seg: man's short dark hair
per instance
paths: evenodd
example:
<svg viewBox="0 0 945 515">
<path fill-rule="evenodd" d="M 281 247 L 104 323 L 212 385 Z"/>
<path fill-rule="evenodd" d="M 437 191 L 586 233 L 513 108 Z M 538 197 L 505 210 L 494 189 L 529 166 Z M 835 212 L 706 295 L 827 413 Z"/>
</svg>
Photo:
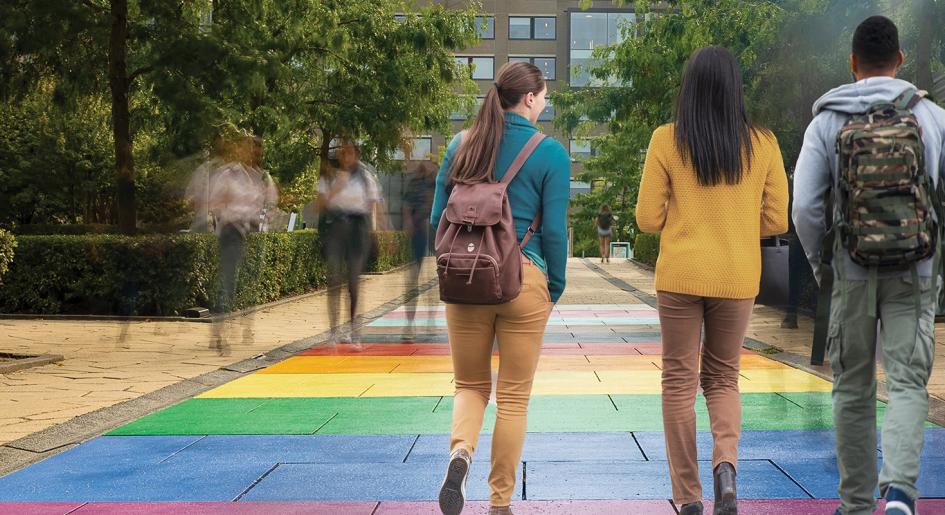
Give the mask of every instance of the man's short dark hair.
<svg viewBox="0 0 945 515">
<path fill-rule="evenodd" d="M 873 71 L 888 70 L 897 66 L 900 49 L 898 29 L 891 20 L 883 16 L 872 16 L 861 23 L 855 30 L 852 45 L 852 52 L 859 67 L 866 71 Z"/>
</svg>

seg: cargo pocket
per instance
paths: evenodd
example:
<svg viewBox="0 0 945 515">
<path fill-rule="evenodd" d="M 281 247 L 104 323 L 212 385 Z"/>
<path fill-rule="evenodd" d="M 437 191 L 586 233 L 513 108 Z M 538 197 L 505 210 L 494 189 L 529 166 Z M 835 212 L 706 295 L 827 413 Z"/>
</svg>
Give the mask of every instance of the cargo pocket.
<svg viewBox="0 0 945 515">
<path fill-rule="evenodd" d="M 926 371 L 931 371 L 934 359 L 934 313 L 930 316 L 924 316 L 917 321 L 917 328 L 915 340 L 915 346 L 910 361 L 910 366 L 916 367 Z"/>
<path fill-rule="evenodd" d="M 843 342 L 841 325 L 838 319 L 839 313 L 831 316 L 827 339 L 828 353 L 831 368 L 835 375 L 843 373 Z"/>
<path fill-rule="evenodd" d="M 917 313 L 915 339 L 909 362 L 909 366 L 918 368 L 930 372 L 934 356 L 934 326 L 935 310 L 934 303 L 930 302 L 932 298 L 930 289 L 933 285 L 933 278 L 919 278 L 918 285 L 914 284 L 912 277 L 906 276 L 901 279 L 908 287 L 913 289 L 913 294 L 919 297 L 920 304 L 919 309 L 921 313 Z M 938 285 L 936 280 L 936 300 L 938 297 Z"/>
</svg>

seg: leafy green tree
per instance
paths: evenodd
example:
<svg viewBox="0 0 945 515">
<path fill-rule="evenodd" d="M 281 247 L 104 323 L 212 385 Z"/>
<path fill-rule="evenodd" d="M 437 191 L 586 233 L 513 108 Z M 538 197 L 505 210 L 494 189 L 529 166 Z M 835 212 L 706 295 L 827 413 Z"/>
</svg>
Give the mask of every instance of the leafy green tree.
<svg viewBox="0 0 945 515">
<path fill-rule="evenodd" d="M 13 105 L 44 81 L 51 82 L 56 105 L 75 105 L 79 98 L 108 97 L 114 160 L 114 191 L 117 198 L 117 219 L 123 232 L 133 232 L 138 219 L 137 194 L 149 202 L 167 202 L 168 193 L 159 183 L 181 181 L 177 174 L 169 172 L 180 159 L 199 153 L 223 127 L 241 127 L 266 138 L 266 165 L 281 182 L 289 184 L 327 153 L 328 143 L 339 134 L 363 139 L 368 155 L 383 162 L 409 133 L 446 129 L 448 115 L 457 102 L 454 92 L 470 83 L 451 56 L 475 40 L 474 10 L 456 11 L 437 6 L 422 8 L 399 22 L 394 14 L 412 12 L 410 3 L 396 0 L 80 0 L 71 3 L 51 0 L 11 0 L 0 7 L 0 100 Z M 146 220 L 164 209 L 154 204 L 144 211 Z M 144 171 L 144 184 L 135 185 Z"/>
<path fill-rule="evenodd" d="M 214 6 L 212 34 L 227 46 L 240 50 L 229 54 L 226 69 L 239 70 L 236 75 L 221 74 L 216 105 L 229 108 L 230 120 L 239 126 L 248 126 L 279 147 L 266 162 L 279 178 L 289 181 L 319 157 L 325 159 L 331 140 L 338 135 L 363 139 L 368 154 L 382 163 L 410 132 L 446 131 L 449 114 L 457 102 L 455 92 L 469 82 L 453 59 L 453 54 L 475 40 L 474 10 L 454 11 L 436 5 L 415 11 L 406 2 L 386 0 L 272 1 L 230 0 Z M 408 13 L 401 21 L 394 17 L 398 13 Z"/>
<path fill-rule="evenodd" d="M 114 211 L 114 193 L 112 177 L 113 153 L 109 143 L 110 128 L 108 102 L 104 98 L 91 96 L 74 99 L 75 108 L 50 102 L 51 83 L 38 83 L 36 91 L 23 97 L 16 103 L 0 104 L 0 187 L 0 223 L 18 225 L 36 223 L 108 223 Z"/>
<path fill-rule="evenodd" d="M 873 14 L 886 14 L 899 24 L 903 46 L 908 55 L 921 54 L 916 48 L 928 43 L 930 59 L 910 58 L 900 76 L 912 80 L 929 60 L 933 69 L 939 69 L 943 50 L 941 34 L 925 39 L 917 17 L 930 14 L 938 20 L 945 3 L 921 0 L 915 2 L 814 0 L 679 0 L 664 3 L 636 2 L 638 25 L 626 27 L 627 36 L 621 44 L 597 50 L 599 65 L 591 71 L 594 76 L 610 83 L 608 87 L 577 90 L 558 94 L 555 100 L 559 114 L 555 125 L 573 135 L 592 139 L 595 155 L 586 161 L 580 179 L 597 185 L 593 191 L 576 199 L 577 219 L 590 221 L 601 203 L 608 202 L 621 219 L 619 229 L 633 230 L 633 211 L 645 152 L 653 129 L 672 120 L 675 97 L 685 62 L 695 49 L 711 44 L 730 48 L 741 63 L 748 106 L 755 121 L 771 129 L 778 138 L 788 170 L 792 169 L 802 144 L 804 132 L 812 117 L 811 106 L 821 94 L 850 80 L 848 62 L 853 31 L 862 20 Z M 595 236 L 582 228 L 577 233 Z"/>
<path fill-rule="evenodd" d="M 115 0 L 81 0 L 74 2 L 58 2 L 54 0 L 12 0 L 0 6 L 0 61 L 3 67 L 4 82 L 0 88 L 5 101 L 15 101 L 16 97 L 32 90 L 37 81 L 56 81 L 56 95 L 69 102 L 86 95 L 108 95 L 110 100 L 111 136 L 114 152 L 114 184 L 117 201 L 117 220 L 122 232 L 134 232 L 137 220 L 134 149 L 135 123 L 133 111 L 149 92 L 160 91 L 160 85 L 198 69 L 201 63 L 188 51 L 198 47 L 203 35 L 200 30 L 200 20 L 209 7 L 209 1 Z"/>
<path fill-rule="evenodd" d="M 622 43 L 594 51 L 599 64 L 590 71 L 593 76 L 610 85 L 602 88 L 586 88 L 557 94 L 554 101 L 560 113 L 555 122 L 558 128 L 578 137 L 591 138 L 595 155 L 584 161 L 584 170 L 578 178 L 593 185 L 594 191 L 577 199 L 574 219 L 584 220 L 589 228 L 601 203 L 609 203 L 617 218 L 618 237 L 625 237 L 635 230 L 634 208 L 644 157 L 653 129 L 671 120 L 674 101 L 684 63 L 695 49 L 712 44 L 729 47 L 734 51 L 745 69 L 754 71 L 774 40 L 785 11 L 771 2 L 748 2 L 741 0 L 688 0 L 669 3 L 669 8 L 647 2 L 637 2 L 637 24 L 622 27 L 625 37 Z M 745 73 L 748 83 L 758 80 L 753 73 Z M 587 227 L 580 227 L 579 232 L 588 233 Z"/>
</svg>

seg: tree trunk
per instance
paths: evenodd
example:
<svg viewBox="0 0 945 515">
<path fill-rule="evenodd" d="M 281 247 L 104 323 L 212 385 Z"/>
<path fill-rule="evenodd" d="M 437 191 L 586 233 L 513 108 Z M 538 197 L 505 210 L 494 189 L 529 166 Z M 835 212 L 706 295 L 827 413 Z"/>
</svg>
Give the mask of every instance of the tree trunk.
<svg viewBox="0 0 945 515">
<path fill-rule="evenodd" d="M 112 100 L 112 113 L 113 137 L 115 146 L 118 219 L 119 230 L 125 234 L 134 234 L 136 227 L 136 208 L 134 167 L 130 126 L 129 101 L 129 81 L 127 67 L 128 11 L 128 0 L 110 0 L 112 22 L 109 47 L 109 82 Z"/>
<path fill-rule="evenodd" d="M 932 0 L 919 0 L 919 30 L 916 53 L 916 85 L 919 89 L 926 90 L 931 90 L 933 85 L 931 49 L 934 29 L 934 8 Z"/>
<path fill-rule="evenodd" d="M 319 156 L 320 158 L 319 162 L 320 176 L 324 174 L 326 169 L 329 165 L 328 158 L 331 141 L 333 138 L 325 128 L 320 129 L 322 138 L 320 146 Z"/>
</svg>

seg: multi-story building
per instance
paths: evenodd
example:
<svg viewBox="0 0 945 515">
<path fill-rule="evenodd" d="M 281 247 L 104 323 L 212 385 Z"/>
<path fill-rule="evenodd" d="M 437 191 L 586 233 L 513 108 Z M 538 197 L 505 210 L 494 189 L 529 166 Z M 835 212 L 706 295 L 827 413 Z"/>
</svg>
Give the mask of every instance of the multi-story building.
<svg viewBox="0 0 945 515">
<path fill-rule="evenodd" d="M 544 71 L 550 93 L 568 88 L 594 86 L 594 80 L 587 71 L 593 51 L 598 46 L 614 44 L 620 40 L 622 25 L 636 21 L 632 7 L 618 7 L 611 1 L 594 1 L 589 9 L 581 9 L 577 0 L 490 0 L 481 2 L 483 15 L 479 21 L 481 41 L 476 45 L 457 53 L 457 59 L 463 63 L 472 65 L 472 78 L 480 89 L 480 103 L 488 88 L 492 88 L 496 72 L 507 61 L 530 61 Z M 580 160 L 591 152 L 590 145 L 584 141 L 571 139 L 555 130 L 551 123 L 555 114 L 553 101 L 548 106 L 538 122 L 544 132 L 553 136 L 563 143 L 575 159 L 572 175 L 580 171 Z M 412 155 L 407 159 L 422 159 L 429 154 L 437 155 L 441 146 L 446 145 L 454 134 L 463 128 L 466 118 L 462 113 L 453 113 L 452 122 L 453 135 L 436 134 L 422 135 L 415 139 Z M 466 8 L 471 2 L 464 0 L 432 0 L 437 4 L 450 8 Z M 582 184 L 573 184 L 573 192 L 587 188 Z"/>
<path fill-rule="evenodd" d="M 457 60 L 470 66 L 472 78 L 479 88 L 479 103 L 493 84 L 498 69 L 506 62 L 519 60 L 531 62 L 543 70 L 550 94 L 568 88 L 596 86 L 596 82 L 587 71 L 595 48 L 620 42 L 622 26 L 636 22 L 632 6 L 617 6 L 612 0 L 594 0 L 588 9 L 581 9 L 579 0 L 485 0 L 480 2 L 482 15 L 479 20 L 480 40 L 477 45 L 456 53 Z M 463 129 L 467 122 L 465 114 L 455 113 L 451 117 L 451 134 L 424 134 L 416 137 L 409 155 L 400 155 L 401 160 L 420 161 L 439 154 L 441 148 L 449 143 L 453 135 Z M 537 122 L 543 131 L 559 140 L 572 154 L 572 178 L 580 172 L 582 159 L 591 154 L 591 145 L 586 141 L 572 139 L 556 130 L 552 123 L 555 112 L 552 100 Z M 398 195 L 405 182 L 403 178 L 391 177 L 385 180 L 392 201 L 389 207 L 392 220 L 397 225 L 399 208 Z M 473 3 L 467 0 L 425 0 L 449 8 L 464 9 Z M 589 185 L 572 179 L 572 195 L 589 190 Z M 416 163 L 407 163 L 408 170 L 415 167 Z"/>
</svg>

